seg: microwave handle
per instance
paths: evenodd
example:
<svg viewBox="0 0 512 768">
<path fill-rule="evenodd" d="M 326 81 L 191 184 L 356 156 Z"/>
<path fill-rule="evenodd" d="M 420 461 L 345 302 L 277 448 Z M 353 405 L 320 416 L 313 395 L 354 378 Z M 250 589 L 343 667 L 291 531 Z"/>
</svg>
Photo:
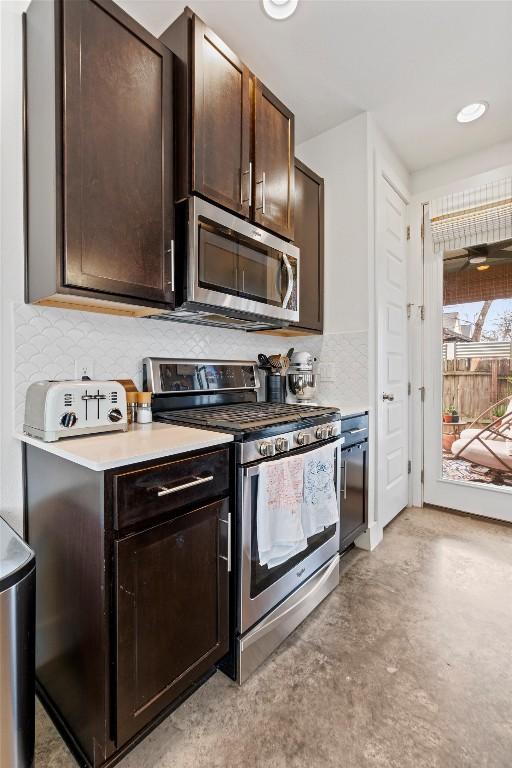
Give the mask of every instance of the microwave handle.
<svg viewBox="0 0 512 768">
<path fill-rule="evenodd" d="M 283 302 L 282 307 L 286 308 L 294 287 L 294 278 L 293 271 L 286 253 L 282 253 L 282 258 L 286 268 L 288 276 L 288 283 L 287 288 Z"/>
</svg>

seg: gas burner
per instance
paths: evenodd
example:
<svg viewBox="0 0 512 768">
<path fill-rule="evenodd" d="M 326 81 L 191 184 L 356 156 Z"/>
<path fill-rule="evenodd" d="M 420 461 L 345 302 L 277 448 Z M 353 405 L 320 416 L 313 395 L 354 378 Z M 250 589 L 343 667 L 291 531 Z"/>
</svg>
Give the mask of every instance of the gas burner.
<svg viewBox="0 0 512 768">
<path fill-rule="evenodd" d="M 218 406 L 213 405 L 188 409 L 167 411 L 158 413 L 156 417 L 161 420 L 198 425 L 214 429 L 242 432 L 260 429 L 266 426 L 272 426 L 282 424 L 301 423 L 306 419 L 333 414 L 334 409 L 315 406 L 307 406 L 300 404 L 282 404 L 260 402 L 256 403 L 241 403 Z"/>
</svg>

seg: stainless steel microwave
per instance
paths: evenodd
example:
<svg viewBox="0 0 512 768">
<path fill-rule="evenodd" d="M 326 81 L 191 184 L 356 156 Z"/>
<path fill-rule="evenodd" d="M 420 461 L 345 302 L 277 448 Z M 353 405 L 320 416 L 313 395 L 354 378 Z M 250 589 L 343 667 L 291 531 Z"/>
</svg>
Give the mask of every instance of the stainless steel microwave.
<svg viewBox="0 0 512 768">
<path fill-rule="evenodd" d="M 299 320 L 299 275 L 300 253 L 296 246 L 200 198 L 193 196 L 177 204 L 176 217 L 176 310 L 173 318 L 212 324 L 254 328 L 279 327 Z"/>
</svg>

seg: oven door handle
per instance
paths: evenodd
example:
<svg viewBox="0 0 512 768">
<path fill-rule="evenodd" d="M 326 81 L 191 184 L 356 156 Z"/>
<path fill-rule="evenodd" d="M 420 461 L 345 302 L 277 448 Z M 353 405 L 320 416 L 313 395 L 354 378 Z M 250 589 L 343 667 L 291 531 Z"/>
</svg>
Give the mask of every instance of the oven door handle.
<svg viewBox="0 0 512 768">
<path fill-rule="evenodd" d="M 243 470 L 244 477 L 248 477 L 250 478 L 259 475 L 260 467 L 260 465 L 255 465 L 257 466 L 248 467 Z"/>
<path fill-rule="evenodd" d="M 288 283 L 287 288 L 283 302 L 282 307 L 286 308 L 293 290 L 294 284 L 294 277 L 292 268 L 289 260 L 287 254 L 283 252 L 282 255 L 282 259 L 287 271 L 288 279 Z"/>
<path fill-rule="evenodd" d="M 329 443 L 319 444 L 315 444 L 306 452 L 303 455 L 309 454 L 318 449 L 322 448 L 326 445 L 330 445 L 337 452 L 337 478 L 340 472 L 339 449 L 343 442 L 340 436 L 339 438 Z M 261 465 L 264 462 L 260 462 L 259 464 L 244 468 L 243 473 L 244 477 L 253 477 L 259 474 Z M 290 454 L 279 455 L 279 458 L 273 460 L 275 461 L 279 461 L 290 456 Z"/>
</svg>

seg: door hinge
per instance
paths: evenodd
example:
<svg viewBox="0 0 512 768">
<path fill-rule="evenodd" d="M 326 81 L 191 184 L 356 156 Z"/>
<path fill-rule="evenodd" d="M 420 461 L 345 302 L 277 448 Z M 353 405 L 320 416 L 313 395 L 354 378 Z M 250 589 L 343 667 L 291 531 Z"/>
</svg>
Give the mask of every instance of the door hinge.
<svg viewBox="0 0 512 768">
<path fill-rule="evenodd" d="M 410 319 L 411 317 L 412 309 L 413 305 L 412 303 L 408 303 L 407 306 L 407 318 Z"/>
<path fill-rule="evenodd" d="M 421 394 L 421 402 L 424 402 L 425 400 L 425 386 L 422 386 L 418 388 Z"/>
<path fill-rule="evenodd" d="M 408 474 L 411 474 L 412 468 L 412 464 L 411 460 L 408 460 Z"/>
<path fill-rule="evenodd" d="M 421 223 L 420 232 L 421 240 L 425 239 L 424 238 L 424 224 L 423 222 Z"/>
<path fill-rule="evenodd" d="M 411 238 L 411 229 L 410 225 L 407 225 L 406 230 L 406 239 L 408 242 Z"/>
<path fill-rule="evenodd" d="M 423 322 L 425 318 L 425 307 L 424 305 L 420 305 L 419 310 L 420 308 L 420 317 Z"/>
<path fill-rule="evenodd" d="M 410 397 L 412 390 L 412 386 L 411 382 L 408 382 L 408 394 Z"/>
<path fill-rule="evenodd" d="M 420 480 L 421 484 L 424 484 L 424 469 L 422 468 L 420 475 Z"/>
</svg>

